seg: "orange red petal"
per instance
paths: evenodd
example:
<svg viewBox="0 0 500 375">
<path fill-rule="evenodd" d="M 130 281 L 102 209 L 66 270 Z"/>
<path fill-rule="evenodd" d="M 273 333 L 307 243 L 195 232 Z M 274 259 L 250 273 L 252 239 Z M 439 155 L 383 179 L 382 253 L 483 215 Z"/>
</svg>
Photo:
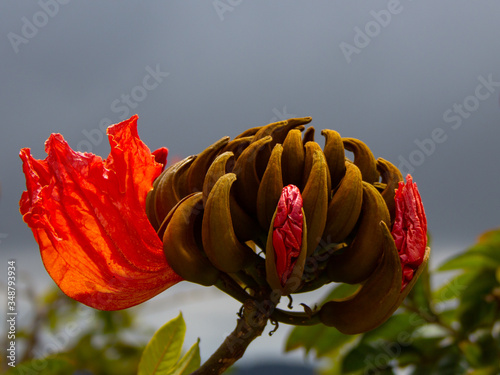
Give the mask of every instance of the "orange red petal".
<svg viewBox="0 0 500 375">
<path fill-rule="evenodd" d="M 43 262 L 50 276 L 67 295 L 89 306 L 103 310 L 115 310 L 134 306 L 151 298 L 181 280 L 164 259 L 162 242 L 149 222 L 145 212 L 145 199 L 152 186 L 154 180 L 162 171 L 164 165 L 154 160 L 166 161 L 166 149 L 162 149 L 153 155 L 137 134 L 137 115 L 129 119 L 108 128 L 108 137 L 112 150 L 106 160 L 92 154 L 73 151 L 60 134 L 52 134 L 46 142 L 45 149 L 48 155 L 43 161 L 35 159 L 27 148 L 21 150 L 20 154 L 26 179 L 27 191 L 23 192 L 20 202 L 20 210 L 24 220 L 32 230 L 39 245 Z"/>
</svg>

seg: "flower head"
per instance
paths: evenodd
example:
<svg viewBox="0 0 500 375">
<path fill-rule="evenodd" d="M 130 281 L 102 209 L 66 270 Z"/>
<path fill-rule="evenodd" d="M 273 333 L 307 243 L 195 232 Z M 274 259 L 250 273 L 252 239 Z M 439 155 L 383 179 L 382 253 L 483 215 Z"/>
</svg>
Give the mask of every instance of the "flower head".
<svg viewBox="0 0 500 375">
<path fill-rule="evenodd" d="M 406 183 L 400 181 L 395 197 L 396 208 L 395 221 L 392 230 L 392 235 L 399 253 L 403 273 L 402 288 L 404 288 L 413 277 L 415 271 L 423 261 L 427 242 L 427 222 L 423 205 L 417 186 L 412 180 L 411 175 L 407 175 Z"/>
<path fill-rule="evenodd" d="M 107 128 L 111 151 L 106 160 L 92 154 L 73 151 L 60 134 L 52 134 L 46 142 L 45 149 L 48 155 L 44 160 L 34 159 L 27 147 L 20 151 L 28 191 L 23 192 L 20 202 L 20 211 L 24 220 L 32 230 L 39 247 L 44 264 L 51 277 L 67 295 L 89 306 L 104 310 L 115 310 L 130 307 L 149 299 L 182 279 L 171 270 L 164 257 L 162 242 L 149 222 L 145 212 L 145 200 L 154 180 L 162 171 L 163 165 L 155 161 L 155 157 L 162 162 L 166 161 L 167 149 L 160 149 L 153 155 L 137 135 L 137 116 Z"/>
<path fill-rule="evenodd" d="M 307 320 L 317 313 L 322 324 L 336 327 L 344 333 L 361 333 L 380 325 L 395 311 L 412 288 L 426 264 L 430 249 L 426 247 L 426 219 L 419 193 L 410 175 L 405 185 L 397 167 L 382 159 L 376 159 L 366 144 L 354 138 L 343 138 L 335 131 L 326 129 L 320 133 L 325 137 L 324 149 L 314 139 L 314 127 L 302 132 L 311 118 L 290 119 L 247 130 L 235 138 L 223 137 L 197 155 L 190 156 L 164 169 L 168 150 L 162 148 L 152 153 L 138 138 L 136 126 L 137 116 L 107 129 L 112 150 L 106 161 L 92 154 L 74 152 L 60 135 L 52 135 L 46 143 L 47 159 L 35 160 L 28 149 L 20 150 L 28 188 L 20 200 L 21 212 L 39 244 L 43 261 L 50 275 L 65 293 L 83 303 L 104 310 L 122 309 L 141 303 L 183 279 L 207 286 L 215 285 L 241 301 L 272 292 L 277 297 L 314 290 L 331 281 L 362 285 L 349 297 L 326 302 L 317 312 L 307 311 L 300 319 Z M 346 159 L 345 150 L 353 153 L 354 161 Z"/>
</svg>

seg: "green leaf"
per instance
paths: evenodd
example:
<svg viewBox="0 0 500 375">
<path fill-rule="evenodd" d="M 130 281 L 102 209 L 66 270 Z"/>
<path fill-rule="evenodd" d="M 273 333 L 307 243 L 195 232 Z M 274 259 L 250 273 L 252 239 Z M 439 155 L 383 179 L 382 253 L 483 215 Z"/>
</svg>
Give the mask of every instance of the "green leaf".
<svg viewBox="0 0 500 375">
<path fill-rule="evenodd" d="M 342 364 L 342 373 L 348 373 L 372 368 L 376 368 L 382 365 L 387 365 L 392 358 L 383 355 L 378 358 L 377 357 L 381 352 L 369 344 L 360 344 L 347 353 L 343 359 Z M 373 361 L 378 360 L 376 365 Z"/>
<path fill-rule="evenodd" d="M 320 324 L 313 326 L 297 326 L 292 330 L 287 339 L 285 351 L 292 351 L 300 348 L 304 348 L 307 355 L 312 349 L 316 350 L 316 356 L 321 357 L 341 348 L 346 344 L 354 340 L 358 336 L 354 335 L 345 335 L 341 333 L 336 329 L 332 327 L 326 327 Z M 321 302 L 324 303 L 333 299 L 339 299 L 353 294 L 359 287 L 359 285 L 337 284 Z"/>
<path fill-rule="evenodd" d="M 490 366 L 492 367 L 483 368 L 479 369 L 471 370 L 467 372 L 467 375 L 498 375 L 499 371 L 499 367 L 495 366 Z"/>
<path fill-rule="evenodd" d="M 297 326 L 293 328 L 288 337 L 286 342 L 285 351 L 287 352 L 298 349 L 303 347 L 307 354 L 314 346 L 318 337 L 319 337 L 326 328 L 326 327 L 321 324 L 311 326 Z"/>
<path fill-rule="evenodd" d="M 481 254 L 490 259 L 495 266 L 500 266 L 500 242 L 488 242 L 486 243 L 479 243 L 468 249 L 468 251 L 472 253 L 476 253 Z"/>
<path fill-rule="evenodd" d="M 421 352 L 421 359 L 417 362 L 414 363 L 415 367 L 411 374 L 414 375 L 460 375 L 466 373 L 460 351 L 456 345 L 443 346 L 431 343 L 427 339 L 419 343 L 419 347 L 426 347 L 425 353 Z"/>
<path fill-rule="evenodd" d="M 324 298 L 322 303 L 333 300 L 334 299 L 338 299 L 350 296 L 351 295 L 359 288 L 359 284 L 337 284 L 329 293 L 325 298 Z"/>
<path fill-rule="evenodd" d="M 457 317 L 458 312 L 454 306 L 451 307 L 440 311 L 438 315 L 442 323 L 452 326 L 454 325 L 458 318 Z"/>
<path fill-rule="evenodd" d="M 432 374 L 439 375 L 454 375 L 465 374 L 466 370 L 460 354 L 456 345 L 452 345 L 448 347 L 444 347 L 440 352 L 443 354 L 437 363 Z"/>
<path fill-rule="evenodd" d="M 491 268 L 495 268 L 499 265 L 489 257 L 484 254 L 472 252 L 466 252 L 459 255 L 447 261 L 438 268 L 438 271 L 447 271 L 461 269 L 474 269 Z"/>
<path fill-rule="evenodd" d="M 466 252 L 451 259 L 441 266 L 438 270 L 443 271 L 456 269 L 491 268 L 495 269 L 500 266 L 500 229 L 495 229 L 484 233 L 480 236 L 477 243 L 469 248 Z"/>
<path fill-rule="evenodd" d="M 298 326 L 293 328 L 287 339 L 286 344 L 285 351 L 291 351 L 301 348 L 305 348 L 306 356 L 312 349 L 316 350 L 316 356 L 321 357 L 331 352 L 339 349 L 344 345 L 354 340 L 358 336 L 354 335 L 345 335 L 339 332 L 336 328 L 330 327 L 326 327 L 321 324 L 313 326 Z M 346 297 L 354 293 L 359 287 L 359 285 L 341 284 L 336 284 L 323 300 L 321 304 L 334 299 L 338 299 Z"/>
<path fill-rule="evenodd" d="M 450 355 L 448 356 L 443 356 L 442 361 L 437 364 L 428 364 L 424 362 L 423 364 L 417 364 L 417 366 L 410 375 L 469 375 L 469 372 L 461 366 L 460 358 L 455 356 Z"/>
<path fill-rule="evenodd" d="M 478 240 L 478 243 L 483 244 L 487 244 L 487 245 L 500 247 L 500 228 L 499 228 L 487 231 L 482 234 L 481 235 Z"/>
<path fill-rule="evenodd" d="M 342 333 L 335 328 L 331 327 L 323 327 L 323 334 L 317 338 L 317 340 L 313 347 L 316 351 L 316 354 L 318 358 L 324 357 L 328 354 L 338 354 L 341 350 L 346 348 L 348 344 L 357 339 L 359 335 L 347 335 Z"/>
<path fill-rule="evenodd" d="M 319 358 L 341 349 L 348 343 L 356 339 L 357 335 L 347 335 L 343 334 L 333 327 L 326 327 L 321 324 L 313 326 L 298 326 L 293 329 L 288 337 L 286 344 L 285 351 L 292 351 L 300 348 L 304 348 L 307 355 L 312 350 L 316 350 L 316 356 Z"/>
<path fill-rule="evenodd" d="M 95 316 L 99 321 L 102 325 L 102 329 L 103 333 L 108 334 L 115 334 L 126 328 L 130 327 L 133 321 L 131 314 L 128 310 L 120 310 L 116 311 L 97 311 Z"/>
<path fill-rule="evenodd" d="M 199 338 L 198 340 L 181 359 L 175 367 L 168 375 L 188 375 L 200 367 L 201 362 L 199 346 Z"/>
<path fill-rule="evenodd" d="M 492 334 L 491 330 L 487 329 L 479 334 L 476 331 L 477 337 L 477 343 L 480 347 L 481 351 L 481 362 L 483 366 L 492 365 L 496 365 L 499 373 L 500 373 L 500 363 L 497 358 L 500 358 L 500 348 L 497 344 L 495 339 Z M 500 339 L 498 336 L 497 340 Z"/>
<path fill-rule="evenodd" d="M 346 354 L 342 362 L 342 369 L 343 373 L 347 373 L 359 371 L 363 371 L 363 374 L 385 374 L 392 373 L 392 366 L 391 361 L 401 354 L 401 346 L 396 343 L 380 340 L 376 342 L 368 344 L 362 342 Z"/>
<path fill-rule="evenodd" d="M 451 278 L 444 284 L 437 289 L 432 293 L 434 300 L 438 303 L 447 301 L 461 297 L 462 293 L 471 282 L 477 275 L 479 273 L 483 271 L 478 270 L 476 271 L 471 271 L 463 273 Z"/>
<path fill-rule="evenodd" d="M 431 310 L 431 306 L 432 296 L 430 284 L 430 277 L 429 266 L 427 263 L 418 280 L 409 294 L 407 298 L 417 309 L 427 311 Z"/>
<path fill-rule="evenodd" d="M 8 370 L 5 375 L 18 375 L 22 374 L 27 375 L 63 375 L 72 374 L 76 370 L 74 366 L 69 362 L 65 359 L 59 358 L 45 358 L 41 359 L 34 359 L 28 362 L 22 363 Z"/>
<path fill-rule="evenodd" d="M 411 335 L 415 329 L 426 322 L 414 313 L 405 312 L 407 313 L 395 314 L 384 323 L 378 327 L 366 333 L 362 336 L 361 342 L 366 343 L 373 342 L 380 339 L 388 341 L 398 342 L 404 345 L 411 340 Z"/>
<path fill-rule="evenodd" d="M 412 342 L 411 346 L 419 352 L 422 356 L 431 358 L 440 355 L 438 350 L 441 346 L 442 341 L 445 339 L 445 336 L 441 336 L 435 335 L 435 336 L 427 334 L 420 336 L 416 334 Z"/>
<path fill-rule="evenodd" d="M 486 270 L 483 272 L 475 275 L 475 276 L 463 291 L 458 309 L 459 320 L 462 326 L 462 329 L 465 333 L 471 331 L 483 324 L 492 324 L 496 309 L 496 304 L 491 301 L 487 301 L 486 296 L 489 295 L 498 284 L 496 279 L 495 270 Z"/>
<path fill-rule="evenodd" d="M 397 357 L 398 365 L 400 367 L 404 367 L 418 363 L 421 361 L 421 357 L 419 353 L 413 348 L 403 348 L 402 354 L 401 355 Z"/>
<path fill-rule="evenodd" d="M 179 316 L 166 323 L 156 332 L 146 347 L 143 353 L 139 364 L 138 375 L 168 375 L 177 362 L 180 356 L 184 339 L 186 327 L 181 313 Z"/>
<path fill-rule="evenodd" d="M 477 368 L 482 367 L 481 364 L 481 350 L 480 346 L 476 343 L 473 343 L 469 341 L 465 341 L 459 342 L 459 346 L 467 361 L 472 367 Z"/>
<path fill-rule="evenodd" d="M 459 313 L 460 313 L 459 318 L 462 328 L 462 332 L 471 332 L 478 328 L 482 326 L 493 326 L 495 317 L 497 310 L 495 303 L 484 301 L 477 300 L 475 304 L 468 304 L 465 308 L 460 310 Z"/>
</svg>

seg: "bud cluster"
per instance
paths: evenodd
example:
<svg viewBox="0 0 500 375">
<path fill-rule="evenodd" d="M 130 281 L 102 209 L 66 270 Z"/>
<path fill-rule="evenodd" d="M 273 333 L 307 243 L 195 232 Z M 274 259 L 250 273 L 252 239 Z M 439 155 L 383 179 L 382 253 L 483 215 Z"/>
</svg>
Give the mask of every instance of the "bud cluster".
<svg viewBox="0 0 500 375">
<path fill-rule="evenodd" d="M 172 269 L 186 280 L 208 286 L 216 283 L 224 273 L 244 287 L 267 287 L 284 295 L 311 290 L 332 281 L 362 285 L 354 295 L 341 301 L 330 301 L 314 312 L 324 324 L 334 326 L 346 333 L 358 333 L 375 327 L 389 317 L 412 287 L 422 267 L 416 266 L 414 279 L 402 290 L 402 268 L 391 230 L 396 217 L 395 190 L 404 178 L 394 165 L 383 159 L 376 159 L 368 147 L 360 140 L 342 137 L 334 130 L 323 130 L 324 148 L 315 141 L 314 127 L 305 128 L 311 117 L 291 119 L 249 129 L 232 140 L 224 137 L 197 155 L 187 157 L 166 169 L 156 180 L 146 200 L 146 212 L 151 223 L 163 240 L 164 253 Z M 304 272 L 307 259 L 321 259 L 313 272 Z M 346 158 L 345 150 L 354 153 L 353 161 Z M 424 265 L 428 255 L 428 250 L 423 258 Z M 256 247 L 263 250 L 257 254 Z"/>
</svg>

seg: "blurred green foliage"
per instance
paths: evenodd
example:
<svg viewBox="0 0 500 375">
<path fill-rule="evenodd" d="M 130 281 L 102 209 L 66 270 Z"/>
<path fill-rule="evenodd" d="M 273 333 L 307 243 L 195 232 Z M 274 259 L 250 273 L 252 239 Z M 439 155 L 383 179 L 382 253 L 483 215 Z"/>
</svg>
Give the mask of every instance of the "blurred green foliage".
<svg viewBox="0 0 500 375">
<path fill-rule="evenodd" d="M 55 288 L 37 300 L 30 292 L 30 302 L 32 306 L 33 317 L 30 325 L 23 324 L 19 329 L 16 336 L 16 367 L 9 367 L 2 356 L 2 369 L 6 375 L 120 375 L 153 374 L 188 375 L 200 366 L 199 342 L 197 342 L 181 357 L 186 328 L 182 314 L 168 322 L 156 332 L 138 323 L 132 309 L 116 311 L 99 311 L 83 305 L 63 294 L 59 288 Z"/>
<path fill-rule="evenodd" d="M 479 375 L 500 375 L 500 228 L 482 234 L 477 243 L 462 253 L 447 261 L 434 271 L 426 270 L 400 308 L 386 323 L 367 333 L 351 336 L 343 335 L 335 329 L 321 326 L 294 328 L 287 339 L 286 351 L 304 348 L 307 355 L 313 351 L 316 358 L 328 359 L 330 364 L 320 372 L 325 375 L 395 374 L 401 369 L 406 369 L 405 373 L 415 375 L 458 375 L 462 374 Z M 349 295 L 353 290 L 345 285 L 338 285 L 324 301 Z M 431 281 L 437 276 L 448 280 L 434 289 Z"/>
<path fill-rule="evenodd" d="M 38 300 L 32 294 L 30 299 L 32 316 L 30 325 L 25 318 L 16 335 L 16 367 L 9 368 L 2 357 L 2 369 L 9 375 L 33 374 L 42 375 L 129 375 L 136 374 L 141 354 L 148 340 L 152 335 L 152 330 L 144 333 L 144 327 L 139 326 L 131 310 L 111 311 L 98 311 L 83 305 L 64 295 L 59 289 L 55 288 Z"/>
</svg>

